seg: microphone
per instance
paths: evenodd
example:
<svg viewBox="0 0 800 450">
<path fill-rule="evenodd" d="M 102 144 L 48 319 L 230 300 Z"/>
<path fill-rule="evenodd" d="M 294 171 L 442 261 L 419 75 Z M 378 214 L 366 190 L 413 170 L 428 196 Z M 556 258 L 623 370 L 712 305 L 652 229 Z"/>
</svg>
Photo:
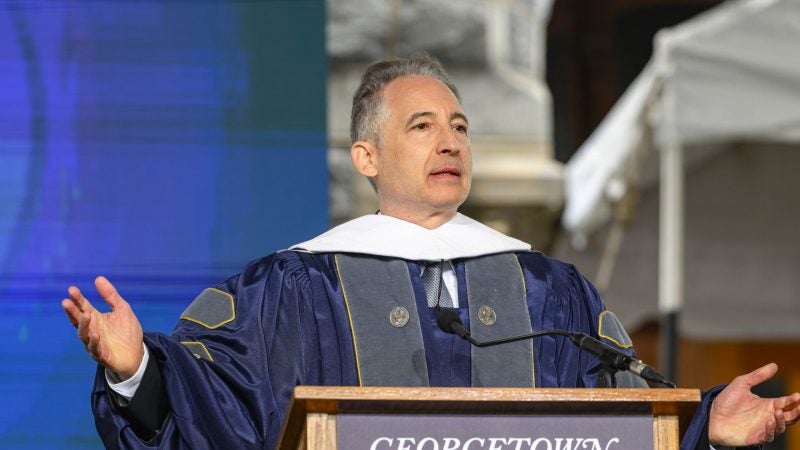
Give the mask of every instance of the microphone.
<svg viewBox="0 0 800 450">
<path fill-rule="evenodd" d="M 606 366 L 616 370 L 624 370 L 629 371 L 648 381 L 675 388 L 676 385 L 650 366 L 613 347 L 608 345 L 593 337 L 581 332 L 571 332 L 563 330 L 552 329 L 538 331 L 527 334 L 483 342 L 478 341 L 472 337 L 469 331 L 465 329 L 461 320 L 456 310 L 447 308 L 437 308 L 436 312 L 437 324 L 442 331 L 449 334 L 455 334 L 468 341 L 473 345 L 480 348 L 523 340 L 545 335 L 561 335 L 566 336 L 580 348 L 597 356 Z"/>
</svg>

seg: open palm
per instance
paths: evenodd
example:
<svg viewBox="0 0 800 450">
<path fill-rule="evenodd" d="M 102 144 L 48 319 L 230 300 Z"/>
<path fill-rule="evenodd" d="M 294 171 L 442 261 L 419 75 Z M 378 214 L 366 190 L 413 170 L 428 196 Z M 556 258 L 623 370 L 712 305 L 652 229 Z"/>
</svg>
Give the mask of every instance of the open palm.
<svg viewBox="0 0 800 450">
<path fill-rule="evenodd" d="M 95 308 L 76 286 L 68 287 L 68 298 L 63 299 L 61 304 L 73 326 L 77 328 L 79 337 L 91 357 L 108 369 L 114 372 L 123 380 L 133 375 L 141 363 L 143 355 L 143 331 L 138 319 L 126 301 L 120 296 L 115 288 L 106 278 L 101 276 L 95 280 L 96 290 L 110 307 L 111 311 L 102 313 Z"/>
<path fill-rule="evenodd" d="M 716 398 L 712 404 L 709 427 L 709 436 L 711 443 L 732 446 L 745 446 L 771 442 L 777 434 L 783 433 L 788 425 L 795 423 L 800 415 L 800 394 L 796 393 L 778 398 L 762 398 L 752 393 L 751 388 L 771 378 L 778 371 L 777 364 L 768 364 L 752 372 L 735 378 Z"/>
</svg>

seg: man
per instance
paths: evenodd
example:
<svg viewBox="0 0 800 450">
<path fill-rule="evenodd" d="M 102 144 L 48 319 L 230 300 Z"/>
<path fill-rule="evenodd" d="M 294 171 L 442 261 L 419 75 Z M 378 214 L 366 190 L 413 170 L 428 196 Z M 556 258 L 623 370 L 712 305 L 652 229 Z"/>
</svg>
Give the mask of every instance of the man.
<svg viewBox="0 0 800 450">
<path fill-rule="evenodd" d="M 73 285 L 62 305 L 90 355 L 100 363 L 92 397 L 98 431 L 108 447 L 157 448 L 263 448 L 275 444 L 291 390 L 297 385 L 505 386 L 594 387 L 601 367 L 597 360 L 560 337 L 548 337 L 480 350 L 436 327 L 436 310 L 452 307 L 477 338 L 486 340 L 548 328 L 587 332 L 629 353 L 632 344 L 613 314 L 607 311 L 593 288 L 573 267 L 531 251 L 529 245 L 503 235 L 457 213 L 470 189 L 472 163 L 467 121 L 456 90 L 437 61 L 425 56 L 375 63 L 365 73 L 353 102 L 351 155 L 357 171 L 371 180 L 379 199 L 380 213 L 351 221 L 312 240 L 250 263 L 243 272 L 205 291 L 185 310 L 171 337 L 143 331 L 131 309 L 104 277 L 96 279 L 96 289 L 113 310 L 101 315 Z M 750 387 L 772 377 L 777 367 L 770 365 L 736 379 L 725 389 L 707 394 L 683 443 L 685 448 L 708 448 L 708 444 L 745 445 L 768 441 L 798 419 L 800 394 L 765 400 L 750 394 Z"/>
</svg>

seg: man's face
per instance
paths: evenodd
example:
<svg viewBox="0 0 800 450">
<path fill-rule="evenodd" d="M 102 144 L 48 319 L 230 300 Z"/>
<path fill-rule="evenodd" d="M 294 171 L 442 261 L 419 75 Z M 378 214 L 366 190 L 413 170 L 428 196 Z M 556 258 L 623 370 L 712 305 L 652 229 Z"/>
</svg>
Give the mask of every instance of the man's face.
<svg viewBox="0 0 800 450">
<path fill-rule="evenodd" d="M 472 162 L 467 119 L 456 96 L 440 81 L 425 76 L 406 76 L 394 80 L 385 86 L 383 93 L 383 105 L 387 115 L 380 127 L 382 139 L 375 160 L 376 174 L 373 178 L 377 186 L 381 210 L 385 213 L 407 218 L 409 213 L 420 214 L 454 214 L 459 206 L 464 202 L 470 190 Z"/>
</svg>

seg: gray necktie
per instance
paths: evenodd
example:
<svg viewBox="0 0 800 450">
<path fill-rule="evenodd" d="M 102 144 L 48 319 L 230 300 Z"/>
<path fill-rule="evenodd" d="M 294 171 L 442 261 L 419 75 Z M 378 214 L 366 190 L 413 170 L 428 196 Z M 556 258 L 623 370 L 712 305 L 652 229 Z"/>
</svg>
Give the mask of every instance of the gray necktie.
<svg viewBox="0 0 800 450">
<path fill-rule="evenodd" d="M 445 262 L 429 263 L 423 267 L 422 280 L 426 292 L 427 302 L 429 307 L 439 306 L 453 308 L 453 303 L 447 288 L 445 287 L 442 275 L 442 267 Z"/>
</svg>

